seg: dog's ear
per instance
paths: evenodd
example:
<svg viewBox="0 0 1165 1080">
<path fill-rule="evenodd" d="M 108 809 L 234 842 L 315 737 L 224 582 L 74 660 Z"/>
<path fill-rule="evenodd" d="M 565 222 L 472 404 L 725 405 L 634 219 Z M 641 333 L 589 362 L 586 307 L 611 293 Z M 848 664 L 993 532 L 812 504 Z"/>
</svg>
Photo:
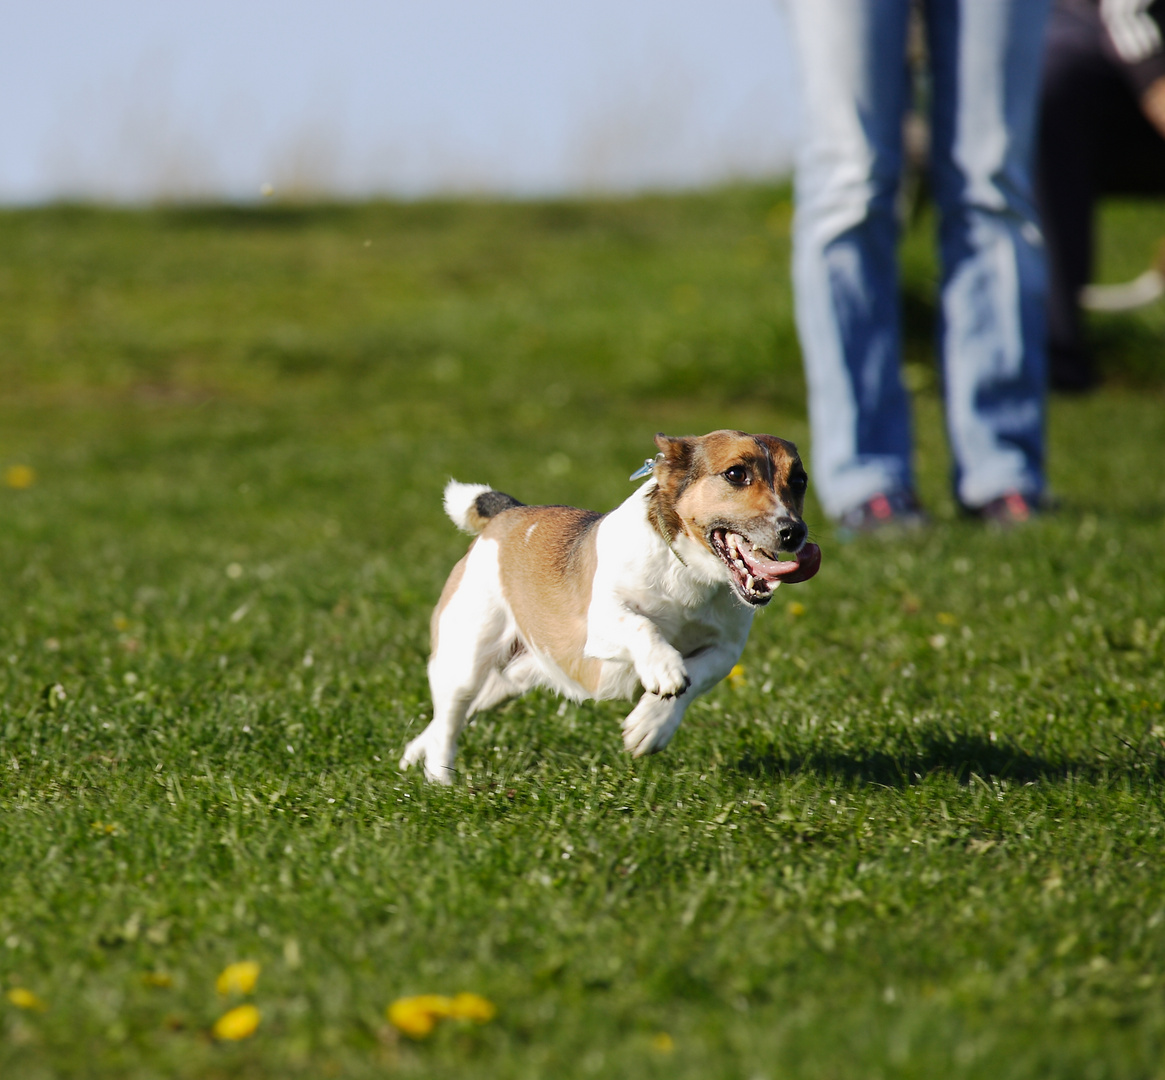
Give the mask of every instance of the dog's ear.
<svg viewBox="0 0 1165 1080">
<path fill-rule="evenodd" d="M 660 452 L 654 473 L 657 484 L 649 496 L 649 517 L 656 529 L 670 543 L 682 528 L 682 523 L 676 510 L 676 502 L 689 481 L 697 441 L 691 438 L 671 437 L 659 432 L 655 437 L 655 443 Z"/>
<path fill-rule="evenodd" d="M 695 440 L 685 437 L 670 437 L 661 432 L 656 434 L 654 441 L 662 456 L 662 462 L 672 470 L 680 472 L 686 471 L 691 463 Z"/>
<path fill-rule="evenodd" d="M 769 434 L 758 434 L 753 437 L 767 448 L 774 462 L 795 460 L 800 457 L 796 445 L 789 441 Z"/>
<path fill-rule="evenodd" d="M 756 435 L 756 440 L 766 448 L 773 465 L 775 486 L 779 487 L 793 480 L 793 494 L 799 509 L 808 479 L 797 448 L 792 442 L 770 435 Z"/>
</svg>

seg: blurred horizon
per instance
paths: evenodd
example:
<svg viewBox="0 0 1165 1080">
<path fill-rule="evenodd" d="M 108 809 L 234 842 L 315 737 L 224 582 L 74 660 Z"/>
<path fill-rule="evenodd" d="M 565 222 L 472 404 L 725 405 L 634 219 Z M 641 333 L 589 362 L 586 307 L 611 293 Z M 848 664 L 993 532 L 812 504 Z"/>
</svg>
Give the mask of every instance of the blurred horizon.
<svg viewBox="0 0 1165 1080">
<path fill-rule="evenodd" d="M 786 36 L 777 0 L 731 0 L 714 8 L 691 0 L 541 4 L 531 0 L 432 0 L 427 4 L 349 0 L 326 8 L 303 0 L 207 0 L 197 8 L 121 0 L 88 6 L 76 0 L 46 0 L 14 9 L 0 49 L 0 122 L 6 141 L 0 160 L 0 203 L 13 205 L 69 200 L 121 203 L 209 200 L 250 201 L 265 193 L 301 197 L 350 198 L 470 194 L 524 197 L 675 189 L 788 174 L 797 121 Z"/>
</svg>

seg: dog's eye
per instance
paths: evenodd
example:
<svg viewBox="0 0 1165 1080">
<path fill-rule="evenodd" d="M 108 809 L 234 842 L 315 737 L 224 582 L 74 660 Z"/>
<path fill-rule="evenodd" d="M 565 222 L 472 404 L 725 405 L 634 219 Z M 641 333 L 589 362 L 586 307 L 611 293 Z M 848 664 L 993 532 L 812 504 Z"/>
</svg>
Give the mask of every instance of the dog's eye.
<svg viewBox="0 0 1165 1080">
<path fill-rule="evenodd" d="M 807 490 L 808 478 L 805 473 L 798 473 L 791 476 L 788 482 L 789 486 L 794 492 L 803 493 Z"/>
<path fill-rule="evenodd" d="M 743 465 L 737 465 L 729 468 L 722 474 L 727 481 L 735 486 L 746 486 L 750 481 L 748 470 Z"/>
</svg>

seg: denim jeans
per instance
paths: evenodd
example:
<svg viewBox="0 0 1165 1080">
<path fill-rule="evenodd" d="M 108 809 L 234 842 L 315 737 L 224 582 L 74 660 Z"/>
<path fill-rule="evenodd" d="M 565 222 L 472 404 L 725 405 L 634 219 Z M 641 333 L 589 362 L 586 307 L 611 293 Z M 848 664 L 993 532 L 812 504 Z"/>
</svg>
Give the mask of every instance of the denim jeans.
<svg viewBox="0 0 1165 1080">
<path fill-rule="evenodd" d="M 793 271 L 797 319 L 808 383 L 815 487 L 826 513 L 835 518 L 873 496 L 912 488 L 910 404 L 901 379 L 897 196 L 903 161 L 902 126 L 911 91 L 905 56 L 910 0 L 785 0 L 804 104 L 804 134 L 797 157 Z M 956 498 L 974 508 L 1012 490 L 1037 497 L 1043 489 L 1045 370 L 1045 257 L 1032 196 L 1031 172 L 1047 0 L 923 0 L 930 67 L 931 188 L 939 213 L 941 292 L 938 348 Z"/>
</svg>

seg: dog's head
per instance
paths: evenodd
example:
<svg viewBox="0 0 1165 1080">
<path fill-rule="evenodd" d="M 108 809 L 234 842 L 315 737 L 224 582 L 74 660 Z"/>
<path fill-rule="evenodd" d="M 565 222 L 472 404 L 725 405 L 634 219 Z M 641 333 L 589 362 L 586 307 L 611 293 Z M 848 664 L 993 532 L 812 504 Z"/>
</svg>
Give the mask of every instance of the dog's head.
<svg viewBox="0 0 1165 1080">
<path fill-rule="evenodd" d="M 650 516 L 655 527 L 683 558 L 694 558 L 726 577 L 742 601 L 755 606 L 768 604 L 777 584 L 804 581 L 813 576 L 820 566 L 821 550 L 807 540 L 807 529 L 801 517 L 808 478 L 794 444 L 770 435 L 723 430 L 699 437 L 672 438 L 659 433 L 655 439 L 659 452 L 652 472 L 657 485 L 649 494 Z M 781 553 L 793 555 L 791 559 L 779 560 Z"/>
</svg>

